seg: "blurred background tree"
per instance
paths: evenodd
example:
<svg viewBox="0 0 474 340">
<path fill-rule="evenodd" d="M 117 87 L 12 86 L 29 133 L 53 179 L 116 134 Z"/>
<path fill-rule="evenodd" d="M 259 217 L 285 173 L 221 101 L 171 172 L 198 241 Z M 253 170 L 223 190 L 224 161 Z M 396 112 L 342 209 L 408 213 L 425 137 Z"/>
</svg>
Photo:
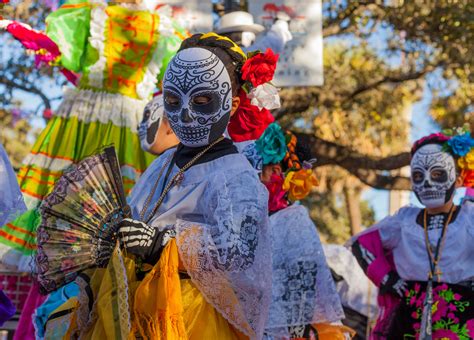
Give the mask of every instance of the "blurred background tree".
<svg viewBox="0 0 474 340">
<path fill-rule="evenodd" d="M 306 133 L 311 136 L 314 153 L 318 160 L 316 171 L 322 184 L 306 202 L 312 207 L 312 215 L 325 239 L 332 242 L 342 242 L 350 235 L 373 223 L 375 214 L 361 196 L 368 187 L 391 190 L 406 190 L 410 188 L 409 178 L 400 174 L 400 168 L 409 164 L 410 122 L 410 107 L 421 99 L 428 103 L 430 116 L 442 127 L 462 124 L 470 119 L 474 129 L 473 103 L 474 83 L 472 51 L 474 47 L 474 3 L 467 1 L 351 1 L 329 0 L 323 2 L 324 68 L 325 84 L 320 87 L 306 87 L 286 88 L 281 91 L 283 107 L 274 114 L 284 127 Z M 7 57 L 2 50 L 0 69 L 0 102 L 9 113 L 15 106 L 12 102 L 19 90 L 36 98 L 38 115 L 44 109 L 53 106 L 51 102 L 57 99 L 48 88 L 61 85 L 64 80 L 51 70 L 34 70 L 33 58 L 24 55 L 19 43 L 12 41 L 8 34 L 0 34 L 0 45 L 9 47 Z M 12 7 L 3 16 L 22 20 L 39 29 L 44 27 L 44 17 L 50 10 L 41 2 L 29 0 Z M 246 1 L 240 0 L 214 1 L 216 12 L 223 13 L 226 6 L 246 8 Z"/>
<path fill-rule="evenodd" d="M 15 169 L 19 168 L 24 158 L 29 152 L 33 142 L 36 138 L 39 132 L 38 129 L 33 128 L 30 123 L 28 117 L 22 117 L 21 112 L 17 109 L 10 110 L 0 109 L 0 123 L 1 129 L 0 138 L 0 142 L 4 147 L 10 158 L 12 165 Z"/>
</svg>

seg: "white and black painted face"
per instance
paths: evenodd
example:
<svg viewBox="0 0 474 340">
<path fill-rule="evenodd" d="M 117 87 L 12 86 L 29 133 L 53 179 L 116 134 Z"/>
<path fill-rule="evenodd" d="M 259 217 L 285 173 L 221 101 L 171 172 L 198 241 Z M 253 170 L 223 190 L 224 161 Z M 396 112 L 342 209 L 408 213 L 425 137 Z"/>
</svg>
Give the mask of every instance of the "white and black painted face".
<svg viewBox="0 0 474 340">
<path fill-rule="evenodd" d="M 173 130 L 182 144 L 191 147 L 198 147 L 208 145 L 223 135 L 229 122 L 232 106 L 232 89 L 230 76 L 223 62 L 214 53 L 202 48 L 190 48 L 179 52 L 168 65 L 163 84 L 164 108 Z"/>
<path fill-rule="evenodd" d="M 454 192 L 456 177 L 455 159 L 448 153 L 443 151 L 442 145 L 436 144 L 427 144 L 416 151 L 411 161 L 411 177 L 413 190 L 420 202 L 428 208 L 434 208 L 442 206 L 450 200 Z"/>
<path fill-rule="evenodd" d="M 163 96 L 160 94 L 153 98 L 145 107 L 142 121 L 141 122 L 138 131 L 142 149 L 145 151 L 150 152 L 152 147 L 156 141 L 158 130 L 162 121 L 164 110 L 163 100 Z"/>
</svg>

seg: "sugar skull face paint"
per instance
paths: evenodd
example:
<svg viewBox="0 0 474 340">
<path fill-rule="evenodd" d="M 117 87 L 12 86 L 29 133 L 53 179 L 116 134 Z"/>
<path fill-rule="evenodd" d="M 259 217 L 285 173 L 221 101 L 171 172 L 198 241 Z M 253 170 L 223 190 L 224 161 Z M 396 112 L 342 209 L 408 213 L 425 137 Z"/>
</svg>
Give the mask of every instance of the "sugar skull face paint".
<svg viewBox="0 0 474 340">
<path fill-rule="evenodd" d="M 143 117 L 138 130 L 141 146 L 144 151 L 150 152 L 151 148 L 156 142 L 157 137 L 159 128 L 163 118 L 164 109 L 163 102 L 163 95 L 156 95 L 145 107 Z"/>
<path fill-rule="evenodd" d="M 449 153 L 444 152 L 442 146 L 438 144 L 427 144 L 416 151 L 411 162 L 411 177 L 413 190 L 420 201 L 424 205 L 428 208 L 434 208 L 442 206 L 450 200 L 454 192 L 456 177 L 455 159 Z"/>
<path fill-rule="evenodd" d="M 220 137 L 225 131 L 230 118 L 232 106 L 232 89 L 230 76 L 223 62 L 214 53 L 202 48 L 190 48 L 179 52 L 171 61 L 165 74 L 163 83 L 164 101 L 164 108 L 173 130 L 182 144 L 191 147 L 198 147 L 208 145 Z"/>
</svg>

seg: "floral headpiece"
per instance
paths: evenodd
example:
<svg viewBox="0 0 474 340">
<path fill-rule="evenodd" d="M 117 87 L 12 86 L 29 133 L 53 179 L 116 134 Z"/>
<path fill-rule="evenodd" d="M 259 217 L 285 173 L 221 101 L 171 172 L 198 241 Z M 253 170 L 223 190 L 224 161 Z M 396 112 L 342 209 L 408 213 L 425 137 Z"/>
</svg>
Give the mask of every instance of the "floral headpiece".
<svg viewBox="0 0 474 340">
<path fill-rule="evenodd" d="M 278 123 L 271 123 L 261 136 L 255 143 L 250 144 L 243 150 L 243 154 L 247 156 L 252 165 L 259 170 L 265 165 L 274 164 L 278 164 L 282 162 L 286 165 L 286 170 L 281 176 L 273 175 L 269 183 L 265 184 L 270 193 L 269 210 L 274 211 L 280 210 L 288 205 L 288 201 L 292 202 L 304 199 L 311 191 L 313 187 L 318 185 L 318 181 L 313 173 L 312 168 L 314 160 L 301 160 L 296 153 L 297 137 L 289 131 L 284 132 Z"/>
<path fill-rule="evenodd" d="M 446 129 L 439 133 L 429 135 L 415 142 L 412 149 L 412 155 L 420 148 L 424 145 L 432 143 L 435 143 L 443 145 L 443 149 L 457 159 L 457 163 L 461 171 L 461 175 L 464 179 L 463 187 L 474 188 L 474 140 L 471 136 L 468 124 L 465 126 L 453 129 Z"/>
<path fill-rule="evenodd" d="M 279 55 L 273 53 L 272 49 L 267 49 L 266 53 L 256 52 L 249 53 L 246 60 L 241 69 L 241 79 L 243 83 L 239 93 L 240 101 L 239 107 L 231 119 L 228 129 L 229 134 L 235 142 L 242 142 L 259 138 L 270 123 L 274 122 L 274 118 L 269 111 L 280 107 L 280 99 L 277 88 L 270 82 L 273 80 Z"/>
</svg>

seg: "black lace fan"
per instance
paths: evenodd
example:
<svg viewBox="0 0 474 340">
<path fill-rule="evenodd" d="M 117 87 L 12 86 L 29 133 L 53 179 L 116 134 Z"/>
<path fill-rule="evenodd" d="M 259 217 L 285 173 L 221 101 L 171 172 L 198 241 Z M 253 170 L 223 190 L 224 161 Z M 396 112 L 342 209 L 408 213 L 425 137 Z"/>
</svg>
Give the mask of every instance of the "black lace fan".
<svg viewBox="0 0 474 340">
<path fill-rule="evenodd" d="M 55 186 L 53 190 L 45 199 L 40 208 L 42 220 L 37 232 L 38 251 L 35 259 L 40 290 L 45 295 L 74 280 L 79 272 L 90 268 L 106 266 L 116 244 L 116 234 L 118 223 L 125 217 L 129 216 L 129 208 L 126 203 L 121 174 L 114 147 L 107 147 L 101 153 L 86 158 L 66 170 Z"/>
</svg>

